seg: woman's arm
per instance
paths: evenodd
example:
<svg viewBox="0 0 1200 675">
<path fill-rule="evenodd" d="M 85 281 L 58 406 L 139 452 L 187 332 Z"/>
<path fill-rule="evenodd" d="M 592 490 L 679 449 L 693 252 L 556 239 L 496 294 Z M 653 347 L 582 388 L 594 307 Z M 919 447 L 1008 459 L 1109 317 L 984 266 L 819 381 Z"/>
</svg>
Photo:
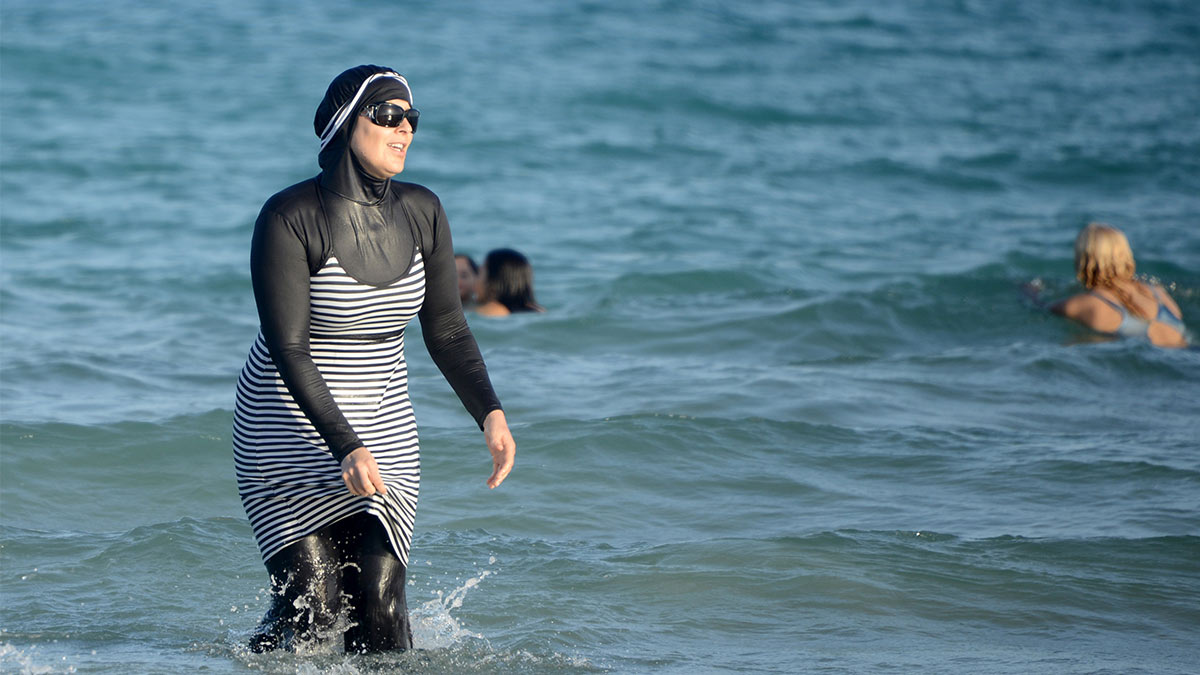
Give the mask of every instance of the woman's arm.
<svg viewBox="0 0 1200 675">
<path fill-rule="evenodd" d="M 1083 321 L 1091 315 L 1091 300 L 1090 296 L 1077 294 L 1060 300 L 1050 305 L 1048 308 L 1050 312 L 1078 321 Z"/>
<path fill-rule="evenodd" d="M 1087 293 L 1082 293 L 1067 298 L 1051 305 L 1050 311 L 1075 321 L 1093 330 L 1106 333 L 1112 333 L 1118 330 L 1122 321 L 1122 317 L 1120 313 L 1092 295 Z"/>
<path fill-rule="evenodd" d="M 457 289 L 457 274 L 453 256 L 453 246 L 446 216 L 439 202 L 434 205 L 432 242 L 427 240 L 425 249 L 426 291 L 424 304 L 419 315 L 426 347 L 437 366 L 484 433 L 486 443 L 493 460 L 493 470 L 486 483 L 491 488 L 498 487 L 512 470 L 515 460 L 516 445 L 507 424 L 507 420 L 492 386 L 481 353 L 464 317 Z"/>
<path fill-rule="evenodd" d="M 310 273 L 303 231 L 277 212 L 265 207 L 256 222 L 251 248 L 251 277 L 263 335 L 269 353 L 292 397 L 326 442 L 334 458 L 340 462 L 362 444 L 336 403 L 310 353 L 309 279 Z"/>
<path fill-rule="evenodd" d="M 490 381 L 481 353 L 464 317 L 457 289 L 457 273 L 453 258 L 453 246 L 446 218 L 439 202 L 434 205 L 432 241 L 427 238 L 423 252 L 425 259 L 426 289 L 424 303 L 419 314 L 425 344 L 435 363 L 481 429 L 488 414 L 502 407 Z"/>
</svg>

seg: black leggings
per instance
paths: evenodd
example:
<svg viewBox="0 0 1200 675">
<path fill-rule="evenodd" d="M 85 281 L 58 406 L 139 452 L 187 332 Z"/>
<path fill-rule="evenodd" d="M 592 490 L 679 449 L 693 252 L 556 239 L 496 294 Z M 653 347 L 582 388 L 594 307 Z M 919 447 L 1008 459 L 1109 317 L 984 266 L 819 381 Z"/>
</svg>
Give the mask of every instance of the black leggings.
<svg viewBox="0 0 1200 675">
<path fill-rule="evenodd" d="M 250 649 L 255 652 L 329 644 L 341 634 L 346 653 L 411 649 L 412 639 L 405 598 L 405 567 L 392 550 L 382 524 L 374 515 L 362 513 L 338 521 L 284 548 L 265 562 L 271 578 L 272 603 L 250 641 Z"/>
</svg>

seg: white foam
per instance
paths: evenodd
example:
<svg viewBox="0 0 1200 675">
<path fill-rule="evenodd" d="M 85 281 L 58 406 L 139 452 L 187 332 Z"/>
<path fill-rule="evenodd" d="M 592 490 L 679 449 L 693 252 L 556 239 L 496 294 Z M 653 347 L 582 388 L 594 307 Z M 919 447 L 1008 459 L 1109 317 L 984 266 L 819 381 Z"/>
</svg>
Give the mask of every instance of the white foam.
<svg viewBox="0 0 1200 675">
<path fill-rule="evenodd" d="M 0 671 L 7 672 L 18 672 L 22 675 L 39 675 L 57 672 L 75 672 L 75 666 L 69 666 L 62 670 L 57 670 L 53 667 L 35 664 L 32 656 L 8 643 L 1 643 L 0 648 Z M 17 668 L 11 671 L 10 668 Z"/>
</svg>

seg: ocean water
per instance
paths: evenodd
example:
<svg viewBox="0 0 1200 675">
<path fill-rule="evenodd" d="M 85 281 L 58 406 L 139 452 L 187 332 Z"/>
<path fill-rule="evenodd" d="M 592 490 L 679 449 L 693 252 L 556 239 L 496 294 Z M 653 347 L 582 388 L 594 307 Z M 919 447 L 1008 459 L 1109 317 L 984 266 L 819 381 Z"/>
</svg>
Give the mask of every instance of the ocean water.
<svg viewBox="0 0 1200 675">
<path fill-rule="evenodd" d="M 1071 245 L 1080 226 L 1098 219 L 1128 232 L 1142 274 L 1166 285 L 1193 326 L 1200 324 L 1200 5 L 1186 0 L 1024 2 L 682 1 L 393 3 L 250 0 L 174 3 L 3 0 L 0 24 L 0 671 L 26 673 L 699 673 L 1186 673 L 1200 670 L 1200 352 L 1103 339 L 1046 314 L 1020 292 L 1034 281 L 1049 299 L 1072 292 Z M 401 655 L 249 654 L 243 644 L 265 609 L 267 580 L 234 487 L 230 442 L 234 382 L 258 326 L 246 268 L 252 222 L 267 196 L 318 171 L 311 117 L 330 79 L 360 62 L 393 66 L 410 78 L 423 120 L 402 178 L 431 187 L 445 202 L 458 249 L 476 255 L 510 245 L 531 257 L 545 314 L 493 320 L 469 316 L 519 443 L 517 470 L 498 491 L 483 487 L 491 465 L 479 434 L 414 337 L 407 341 L 425 468 L 408 590 L 418 649 Z"/>
</svg>

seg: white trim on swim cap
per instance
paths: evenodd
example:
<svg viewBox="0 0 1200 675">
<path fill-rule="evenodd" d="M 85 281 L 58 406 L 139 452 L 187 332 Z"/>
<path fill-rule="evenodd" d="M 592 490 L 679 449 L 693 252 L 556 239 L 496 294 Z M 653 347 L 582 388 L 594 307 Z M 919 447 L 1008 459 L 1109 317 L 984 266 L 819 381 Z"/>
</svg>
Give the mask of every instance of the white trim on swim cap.
<svg viewBox="0 0 1200 675">
<path fill-rule="evenodd" d="M 369 84 L 380 78 L 392 78 L 403 84 L 409 95 L 409 102 L 412 106 L 412 93 L 411 88 L 404 77 L 393 71 L 388 71 L 374 74 L 365 79 L 360 86 L 352 99 L 338 109 L 327 125 L 320 137 L 320 149 L 323 151 L 332 139 L 357 107 L 359 101 L 365 92 Z"/>
</svg>

